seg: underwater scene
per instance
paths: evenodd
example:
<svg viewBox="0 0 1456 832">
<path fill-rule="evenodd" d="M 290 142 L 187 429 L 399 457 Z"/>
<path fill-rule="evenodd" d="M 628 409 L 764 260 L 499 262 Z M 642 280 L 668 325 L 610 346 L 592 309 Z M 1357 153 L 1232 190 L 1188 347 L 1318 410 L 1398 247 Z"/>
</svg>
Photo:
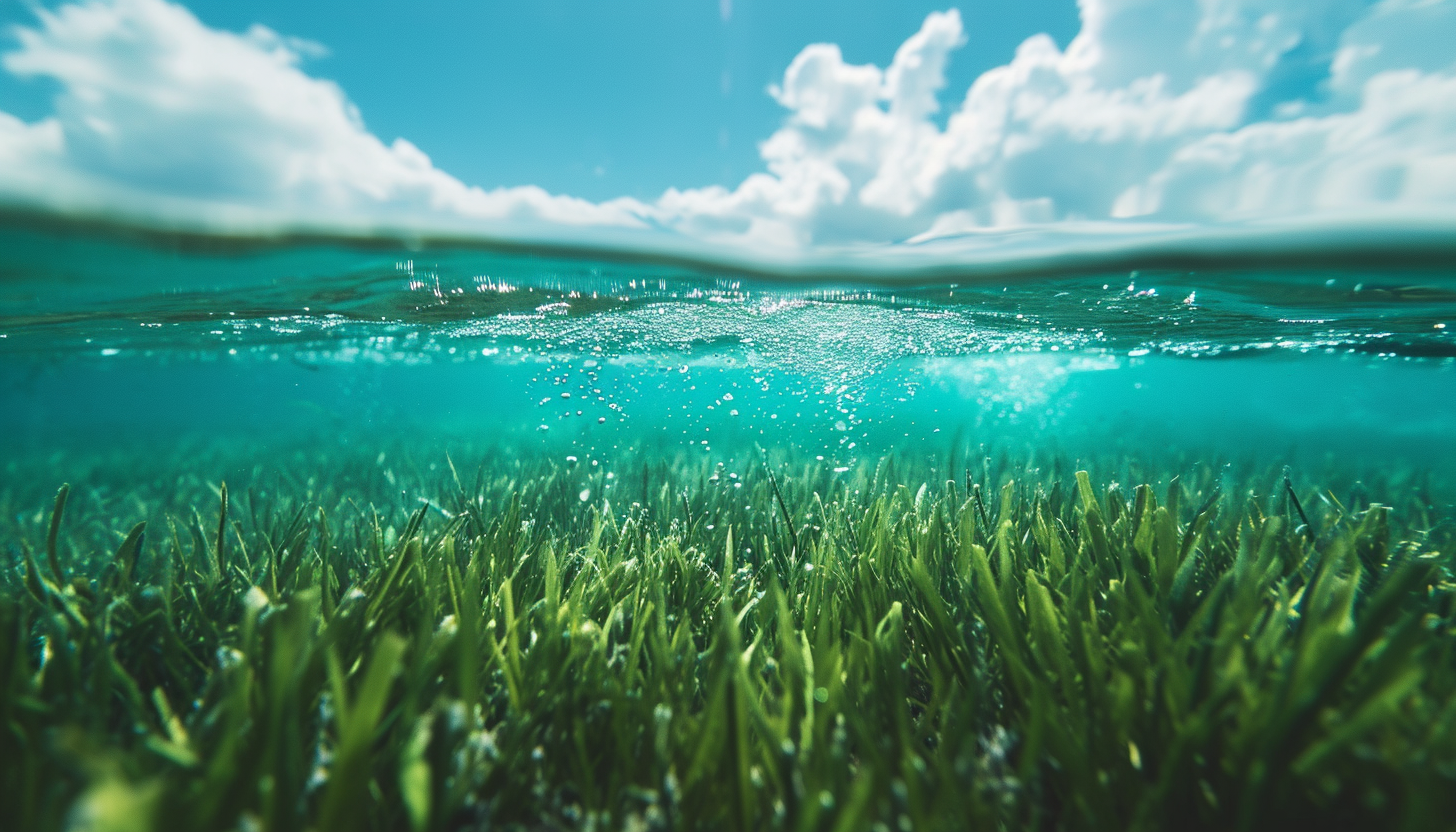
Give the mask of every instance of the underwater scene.
<svg viewBox="0 0 1456 832">
<path fill-rule="evenodd" d="M 388 239 L 284 240 L 168 235 L 13 217 L 4 232 L 5 314 L 0 324 L 5 732 L 3 795 L 18 828 L 360 829 L 555 828 L 693 829 L 1266 828 L 1320 822 L 1445 829 L 1456 794 L 1456 586 L 1450 571 L 1456 532 L 1456 287 L 1449 269 L 1417 264 L 1098 272 L 946 280 L 790 279 L 660 261 L 423 245 Z"/>
<path fill-rule="evenodd" d="M 0 832 L 1106 832 L 1456 829 L 1456 0 L 962 0 L 953 8 L 922 0 L 411 0 L 27 0 L 0 3 Z"/>
</svg>

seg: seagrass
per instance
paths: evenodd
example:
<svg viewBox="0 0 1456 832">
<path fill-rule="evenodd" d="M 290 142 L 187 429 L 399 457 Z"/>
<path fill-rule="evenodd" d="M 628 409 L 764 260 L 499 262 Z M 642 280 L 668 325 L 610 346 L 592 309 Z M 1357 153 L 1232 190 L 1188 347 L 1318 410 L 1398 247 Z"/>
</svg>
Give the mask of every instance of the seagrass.
<svg viewBox="0 0 1456 832">
<path fill-rule="evenodd" d="M 985 464 L 946 479 L 890 458 L 849 471 L 756 456 L 727 465 L 630 455 L 613 469 L 485 456 L 467 469 L 449 457 L 298 455 L 235 476 L 232 489 L 177 462 L 121 475 L 59 459 L 49 484 L 13 480 L 0 497 L 7 568 L 0 579 L 0 799 L 10 829 L 362 830 L 561 829 L 805 830 L 1447 828 L 1456 805 L 1456 678 L 1450 512 L 1409 476 L 1334 490 L 1296 485 L 1280 470 L 1121 465 L 1148 483 L 1119 486 L 1064 465 Z"/>
</svg>

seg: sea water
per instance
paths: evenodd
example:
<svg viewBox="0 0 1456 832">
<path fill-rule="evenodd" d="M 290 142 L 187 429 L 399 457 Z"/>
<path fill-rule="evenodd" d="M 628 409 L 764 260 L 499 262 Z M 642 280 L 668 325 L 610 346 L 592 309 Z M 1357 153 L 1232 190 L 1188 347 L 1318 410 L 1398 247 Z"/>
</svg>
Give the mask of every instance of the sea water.
<svg viewBox="0 0 1456 832">
<path fill-rule="evenodd" d="M 653 458 L 691 466 L 728 488 L 744 466 L 778 464 L 847 476 L 893 459 L 922 481 L 954 482 L 976 475 L 992 457 L 1058 472 L 1091 467 L 1102 481 L 1160 477 L 1211 465 L 1291 472 L 1306 485 L 1417 482 L 1447 494 L 1456 466 L 1456 270 L 1431 262 L 1300 263 L 1296 257 L 1206 270 L 1077 268 L 1017 276 L 985 271 L 800 277 L 620 252 L 605 255 L 498 244 L 423 244 L 394 237 L 296 237 L 183 234 L 11 216 L 0 231 L 0 457 L 8 490 L 41 499 L 66 480 L 112 489 L 122 515 L 129 480 L 188 472 L 210 483 L 254 479 L 279 466 L 310 467 L 300 451 L 341 454 L 378 466 L 506 465 L 536 460 L 579 472 L 582 502 L 629 504 L 640 479 L 625 468 Z M 405 505 L 428 496 L 400 486 Z"/>
</svg>

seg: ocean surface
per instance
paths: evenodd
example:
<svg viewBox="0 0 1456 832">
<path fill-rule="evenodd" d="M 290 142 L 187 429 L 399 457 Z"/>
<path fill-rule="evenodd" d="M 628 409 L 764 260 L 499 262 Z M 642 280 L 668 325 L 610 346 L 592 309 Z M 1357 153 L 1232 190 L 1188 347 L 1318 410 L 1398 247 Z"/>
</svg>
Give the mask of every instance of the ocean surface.
<svg viewBox="0 0 1456 832">
<path fill-rule="evenodd" d="M 185 234 L 11 215 L 0 226 L 0 462 L 9 487 L 52 494 L 59 482 L 98 475 L 87 459 L 152 459 L 218 482 L 307 448 L 343 448 L 372 460 L 407 451 L 429 467 L 462 457 L 553 460 L 583 471 L 582 500 L 595 500 L 627 478 L 603 477 L 625 458 L 686 460 L 729 481 L 747 459 L 770 458 L 847 473 L 891 458 L 921 467 L 927 478 L 958 480 L 999 454 L 1035 466 L 1102 466 L 1104 479 L 1227 465 L 1291 471 L 1302 484 L 1392 477 L 1447 489 L 1456 467 L 1456 262 L 1367 253 L 1350 264 L 1293 253 L 1219 266 L 1125 268 L 1071 261 L 1036 271 L 957 270 L 954 260 L 911 274 L 818 271 L 811 277 L 647 254 L 462 242 L 420 243 L 396 238 Z M 104 476 L 124 481 L 129 464 L 116 463 Z"/>
</svg>

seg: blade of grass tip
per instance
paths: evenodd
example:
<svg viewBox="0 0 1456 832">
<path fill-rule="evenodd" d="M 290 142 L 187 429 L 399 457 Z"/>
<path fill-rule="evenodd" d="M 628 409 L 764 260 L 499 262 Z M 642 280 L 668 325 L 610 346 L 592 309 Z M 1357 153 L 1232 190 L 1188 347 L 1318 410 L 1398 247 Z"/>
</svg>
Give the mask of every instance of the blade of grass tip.
<svg viewBox="0 0 1456 832">
<path fill-rule="evenodd" d="M 553 622 L 560 613 L 561 601 L 561 584 L 559 566 L 554 546 L 548 543 L 541 554 L 544 562 L 544 600 L 546 604 L 545 613 Z"/>
<path fill-rule="evenodd" d="M 171 559 L 176 563 L 186 564 L 186 560 L 181 548 L 180 540 L 175 521 L 170 514 L 167 517 L 168 528 L 170 533 L 170 540 L 172 548 L 171 553 Z"/>
<path fill-rule="evenodd" d="M 462 573 L 456 572 L 456 577 L 459 584 L 461 597 L 455 646 L 458 695 L 465 706 L 467 714 L 473 714 L 475 706 L 480 698 L 480 643 L 482 601 L 478 575 L 475 570 L 467 569 Z M 455 566 L 451 563 L 448 568 L 455 571 Z"/>
<path fill-rule="evenodd" d="M 765 470 L 768 475 L 772 489 L 783 518 L 785 526 L 790 536 L 794 554 L 797 555 L 799 548 L 796 531 L 774 475 L 765 462 Z"/>
<path fill-rule="evenodd" d="M 58 536 L 70 489 L 69 483 L 65 483 L 59 488 L 55 498 L 46 541 L 46 553 L 49 567 L 58 586 L 65 584 L 65 578 L 58 558 Z"/>
<path fill-rule="evenodd" d="M 971 486 L 971 491 L 977 510 L 984 536 L 988 539 L 992 536 L 992 527 L 981 494 L 981 487 L 978 483 Z"/>
<path fill-rule="evenodd" d="M 427 500 L 420 508 L 412 514 L 404 532 L 398 539 L 399 544 L 402 546 L 407 544 L 419 531 L 422 527 L 426 515 L 432 506 Z"/>
<path fill-rule="evenodd" d="M 519 638 L 514 607 L 512 578 L 505 578 L 502 582 L 498 593 L 503 609 L 504 643 L 495 641 L 492 636 L 492 644 L 506 682 L 509 701 L 512 708 L 519 711 L 523 706 L 523 696 L 519 681 L 521 677 Z"/>
<path fill-rule="evenodd" d="M 228 509 L 228 490 L 225 482 L 222 482 L 220 488 L 220 504 L 218 526 L 215 551 L 215 565 L 219 576 L 224 576 L 226 572 L 225 549 Z"/>
<path fill-rule="evenodd" d="M 1026 569 L 1026 610 L 1030 632 L 1035 640 L 1036 652 L 1041 656 L 1044 667 L 1053 672 L 1069 703 L 1075 703 L 1080 699 L 1076 683 L 1076 671 L 1066 644 L 1064 630 L 1057 616 L 1055 604 L 1050 592 L 1032 569 Z"/>
<path fill-rule="evenodd" d="M 197 755 L 191 750 L 188 736 L 183 724 L 173 711 L 161 686 L 153 689 L 151 700 L 155 707 L 162 727 L 166 734 L 165 738 L 151 733 L 145 740 L 146 747 L 155 753 L 183 768 L 195 768 L 199 762 Z"/>
<path fill-rule="evenodd" d="M 125 587 L 130 584 L 139 553 L 144 544 L 146 521 L 141 521 L 134 526 L 123 541 L 116 553 L 115 558 L 119 574 L 120 586 Z"/>
<path fill-rule="evenodd" d="M 392 600 L 394 590 L 402 581 L 407 567 L 418 561 L 421 555 L 421 546 L 416 536 L 428 508 L 427 504 L 415 512 L 406 528 L 406 535 L 400 538 L 396 545 L 396 554 L 385 572 L 377 573 L 383 575 L 382 583 L 370 592 L 372 596 L 366 608 L 365 622 L 373 622 L 388 601 Z"/>
<path fill-rule="evenodd" d="M 1090 539 L 1090 545 L 1098 565 L 1103 568 L 1108 568 L 1112 562 L 1111 550 L 1107 535 L 1107 527 L 1104 520 L 1102 507 L 1098 501 L 1087 470 L 1074 472 L 1083 508 L 1083 517 Z"/>
<path fill-rule="evenodd" d="M 447 449 L 445 455 L 447 464 L 458 493 L 462 498 L 466 498 L 467 493 L 458 474 L 458 472 Z"/>
<path fill-rule="evenodd" d="M 35 562 L 30 546 L 26 541 L 22 540 L 21 547 L 25 568 L 25 585 L 37 603 L 44 605 L 48 596 L 38 567 Z"/>
<path fill-rule="evenodd" d="M 731 600 L 732 592 L 734 553 L 733 530 L 731 524 L 727 528 L 721 579 L 721 598 L 725 601 Z"/>
<path fill-rule="evenodd" d="M 1222 489 L 1221 485 L 1216 485 L 1194 515 L 1193 521 L 1186 527 L 1180 549 L 1179 560 L 1180 564 L 1185 560 L 1203 531 L 1212 521 L 1214 511 L 1221 496 Z"/>
<path fill-rule="evenodd" d="M 1314 543 L 1316 538 L 1314 527 L 1304 511 L 1292 485 L 1288 472 L 1286 467 L 1283 478 L 1283 482 L 1289 501 L 1299 516 L 1304 527 L 1304 534 L 1310 543 Z"/>
<path fill-rule="evenodd" d="M 1101 508 L 1090 480 L 1089 472 L 1085 470 L 1080 470 L 1075 473 L 1079 494 L 1085 512 L 1101 514 Z"/>
<path fill-rule="evenodd" d="M 1165 506 L 1160 506 L 1152 512 L 1152 521 L 1154 564 L 1156 583 L 1161 599 L 1166 600 L 1170 592 L 1179 567 L 1178 557 L 1180 552 L 1177 540 L 1177 524 L 1175 515 Z"/>
<path fill-rule="evenodd" d="M 324 620 L 332 620 L 336 604 L 335 591 L 331 580 L 330 545 L 330 529 L 324 509 L 320 506 L 317 510 L 318 541 L 317 552 L 320 569 L 318 581 L 321 591 L 322 608 Z"/>
<path fill-rule="evenodd" d="M 1008 665 L 1009 675 L 1014 686 L 1020 691 L 1024 691 L 1030 683 L 1025 662 L 1022 656 L 1022 648 L 1019 634 L 1002 602 L 998 587 L 990 569 L 989 558 L 983 547 L 973 544 L 969 547 L 973 581 L 968 594 L 980 609 L 992 641 L 998 648 L 1004 662 Z"/>
</svg>

